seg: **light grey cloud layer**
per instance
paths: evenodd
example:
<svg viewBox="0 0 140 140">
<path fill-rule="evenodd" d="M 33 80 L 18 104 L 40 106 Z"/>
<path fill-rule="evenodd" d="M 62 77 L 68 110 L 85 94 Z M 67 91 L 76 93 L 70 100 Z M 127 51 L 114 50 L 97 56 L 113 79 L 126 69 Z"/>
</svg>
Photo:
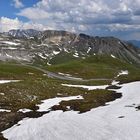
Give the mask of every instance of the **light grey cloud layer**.
<svg viewBox="0 0 140 140">
<path fill-rule="evenodd" d="M 16 15 L 25 17 L 29 19 L 30 23 L 34 23 L 39 26 L 41 26 L 40 30 L 41 29 L 56 29 L 67 30 L 75 32 L 82 32 L 94 35 L 102 35 L 100 36 L 109 35 L 113 35 L 118 36 L 125 39 L 129 38 L 133 38 L 135 35 L 135 39 L 140 39 L 140 0 L 40 0 L 40 1 L 33 6 L 33 7 L 24 8 Z"/>
</svg>

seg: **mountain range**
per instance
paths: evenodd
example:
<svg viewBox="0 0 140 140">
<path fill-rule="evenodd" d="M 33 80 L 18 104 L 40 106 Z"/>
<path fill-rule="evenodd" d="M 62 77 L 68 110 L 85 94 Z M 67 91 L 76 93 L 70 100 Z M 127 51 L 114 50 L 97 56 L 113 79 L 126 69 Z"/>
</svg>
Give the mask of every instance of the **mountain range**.
<svg viewBox="0 0 140 140">
<path fill-rule="evenodd" d="M 136 81 L 140 81 L 140 49 L 131 43 L 114 37 L 107 37 L 91 36 L 84 34 L 77 34 L 65 31 L 50 30 L 42 31 L 38 31 L 31 29 L 27 30 L 13 30 L 4 33 L 0 33 L 0 139 L 5 140 L 5 131 L 11 132 L 10 136 L 19 139 L 17 135 L 13 135 L 13 125 L 17 132 L 21 120 L 22 124 L 20 126 L 27 124 L 27 129 L 32 123 L 24 122 L 24 118 L 34 121 L 33 126 L 36 134 L 27 132 L 27 137 L 31 135 L 38 139 L 42 139 L 36 137 L 37 135 L 42 136 L 43 130 L 40 129 L 37 120 L 41 119 L 42 121 L 41 126 L 47 122 L 44 117 L 60 111 L 60 115 L 56 114 L 49 118 L 54 118 L 56 115 L 56 121 L 59 121 L 59 117 L 66 113 L 69 118 L 70 115 L 65 112 L 70 113 L 76 111 L 74 116 L 78 113 L 85 113 L 76 115 L 81 117 L 86 116 L 92 112 L 94 108 L 101 106 L 101 108 L 111 107 L 104 111 L 102 116 L 99 115 L 99 120 L 112 109 L 113 111 L 117 109 L 117 113 L 115 112 L 111 113 L 111 117 L 113 116 L 112 122 L 120 121 L 120 127 L 123 119 L 128 120 L 129 115 L 134 114 L 134 112 L 138 113 L 139 107 L 138 97 L 139 85 Z M 117 102 L 118 108 L 113 108 L 110 103 L 110 102 L 118 98 Z M 93 125 L 98 119 L 93 118 L 95 115 L 95 111 L 93 115 L 88 117 L 93 119 Z M 122 107 L 123 112 L 120 115 L 120 107 Z M 77 129 L 80 130 L 86 123 Z M 133 81 L 136 86 L 131 86 Z M 128 110 L 127 115 L 125 115 L 125 110 Z M 63 132 L 66 132 L 67 127 L 65 127 Z M 127 84 L 123 83 L 129 83 L 130 87 L 128 88 Z M 46 130 L 50 130 L 50 124 L 49 126 Z M 106 121 L 110 123 L 110 118 Z M 21 132 L 21 138 L 23 133 L 21 129 Z M 53 123 L 55 119 L 51 119 Z M 45 130 L 43 134 L 47 134 Z M 125 89 L 127 92 L 123 93 Z M 133 112 L 129 111 L 130 108 Z M 72 100 L 66 100 L 70 98 Z M 136 118 L 138 117 L 136 113 Z M 36 128 L 34 125 L 36 123 Z"/>
<path fill-rule="evenodd" d="M 84 34 L 77 34 L 65 31 L 50 30 L 42 31 L 38 31 L 31 29 L 27 29 L 29 30 L 10 30 L 9 32 L 1 33 L 0 36 L 0 60 L 3 61 L 15 61 L 33 63 L 41 63 L 50 65 L 55 63 L 59 63 L 65 61 L 77 59 L 84 59 L 89 56 L 102 55 L 110 56 L 110 57 L 122 60 L 123 61 L 135 64 L 140 64 L 140 49 L 136 47 L 130 43 L 119 39 L 114 37 L 105 37 L 91 36 Z"/>
</svg>

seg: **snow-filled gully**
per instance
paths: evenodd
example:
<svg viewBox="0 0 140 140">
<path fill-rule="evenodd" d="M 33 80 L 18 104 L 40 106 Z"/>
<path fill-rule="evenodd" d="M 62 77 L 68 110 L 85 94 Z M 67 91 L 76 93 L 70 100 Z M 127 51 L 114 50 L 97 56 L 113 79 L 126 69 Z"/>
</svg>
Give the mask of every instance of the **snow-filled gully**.
<svg viewBox="0 0 140 140">
<path fill-rule="evenodd" d="M 53 111 L 49 113 L 42 116 L 43 117 L 32 119 L 34 118 L 28 118 L 23 120 L 17 123 L 21 125 L 16 125 L 2 132 L 5 138 L 7 138 L 10 140 L 46 140 L 139 140 L 140 136 L 140 111 L 137 111 L 135 107 L 140 104 L 140 82 L 131 82 L 133 83 L 123 84 L 121 88 L 116 90 L 118 92 L 122 92 L 123 97 L 112 102 L 108 102 L 108 106 L 99 107 L 91 110 L 91 111 L 81 114 L 76 113 L 78 112 L 72 111 L 63 112 L 61 111 Z"/>
</svg>

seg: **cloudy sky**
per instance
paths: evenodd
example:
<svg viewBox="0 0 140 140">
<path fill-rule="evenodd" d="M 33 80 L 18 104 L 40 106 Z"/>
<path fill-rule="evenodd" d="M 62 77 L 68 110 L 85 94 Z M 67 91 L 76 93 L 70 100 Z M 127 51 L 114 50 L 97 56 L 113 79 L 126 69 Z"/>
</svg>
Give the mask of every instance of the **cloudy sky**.
<svg viewBox="0 0 140 140">
<path fill-rule="evenodd" d="M 134 39 L 140 40 L 140 0 L 0 0 L 0 32 L 4 32 L 13 29 L 28 29 L 30 28 L 40 30 L 52 29 L 63 30 L 79 33 L 81 32 L 95 36 L 115 36 L 125 40 Z"/>
</svg>

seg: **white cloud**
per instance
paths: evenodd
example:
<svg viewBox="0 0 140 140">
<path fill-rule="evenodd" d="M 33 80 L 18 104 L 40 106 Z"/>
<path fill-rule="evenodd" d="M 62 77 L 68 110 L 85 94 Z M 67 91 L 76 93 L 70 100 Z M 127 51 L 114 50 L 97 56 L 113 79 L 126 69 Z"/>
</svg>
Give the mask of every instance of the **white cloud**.
<svg viewBox="0 0 140 140">
<path fill-rule="evenodd" d="M 19 18 L 11 19 L 10 19 L 6 17 L 1 17 L 0 20 L 0 31 L 3 32 L 13 29 L 16 29 L 21 28 L 21 24 L 23 24 L 17 19 Z"/>
<path fill-rule="evenodd" d="M 129 33 L 126 31 L 135 32 L 139 32 L 140 30 L 140 9 L 139 11 L 140 4 L 140 0 L 86 0 L 41 0 L 31 7 L 21 9 L 19 13 L 17 13 L 18 16 L 22 16 L 28 18 L 30 22 L 24 23 L 22 23 L 22 28 L 33 28 L 42 30 L 47 29 L 57 29 L 66 30 L 76 32 L 82 32 L 94 35 L 102 35 L 117 34 L 117 32 L 120 36 L 120 32 L 125 36 L 126 32 Z"/>
<path fill-rule="evenodd" d="M 40 30 L 53 29 L 51 28 L 50 28 L 41 24 L 37 23 L 29 22 L 23 22 L 18 19 L 19 18 L 12 19 L 5 17 L 1 17 L 0 20 L 0 32 L 6 32 L 13 29 L 33 29 Z"/>
<path fill-rule="evenodd" d="M 131 24 L 128 22 L 133 22 L 134 20 L 133 15 L 134 17 L 134 11 L 139 8 L 140 4 L 139 0 L 116 0 L 114 3 L 114 0 L 106 1 L 108 0 L 42 0 L 32 7 L 26 8 L 22 10 L 21 11 L 18 15 L 26 17 L 30 20 L 40 22 L 44 24 L 49 24 L 53 22 L 57 23 L 59 27 L 60 22 L 63 25 L 68 23 L 74 25 L 72 26 L 77 26 L 77 24 L 79 24 L 83 26 L 85 26 L 85 24 L 89 25 L 98 24 L 119 24 L 117 23 Z"/>
<path fill-rule="evenodd" d="M 13 0 L 15 8 L 20 8 L 24 7 L 23 3 L 19 0 Z"/>
<path fill-rule="evenodd" d="M 43 10 L 38 8 L 26 8 L 26 10 L 22 10 L 21 13 L 17 14 L 20 15 L 24 16 L 31 20 L 39 20 L 48 18 L 48 14 Z"/>
<path fill-rule="evenodd" d="M 22 23 L 22 29 L 33 29 L 42 31 L 43 30 L 53 30 L 53 28 L 49 27 L 43 25 L 38 23 L 26 22 L 27 23 Z"/>
</svg>

